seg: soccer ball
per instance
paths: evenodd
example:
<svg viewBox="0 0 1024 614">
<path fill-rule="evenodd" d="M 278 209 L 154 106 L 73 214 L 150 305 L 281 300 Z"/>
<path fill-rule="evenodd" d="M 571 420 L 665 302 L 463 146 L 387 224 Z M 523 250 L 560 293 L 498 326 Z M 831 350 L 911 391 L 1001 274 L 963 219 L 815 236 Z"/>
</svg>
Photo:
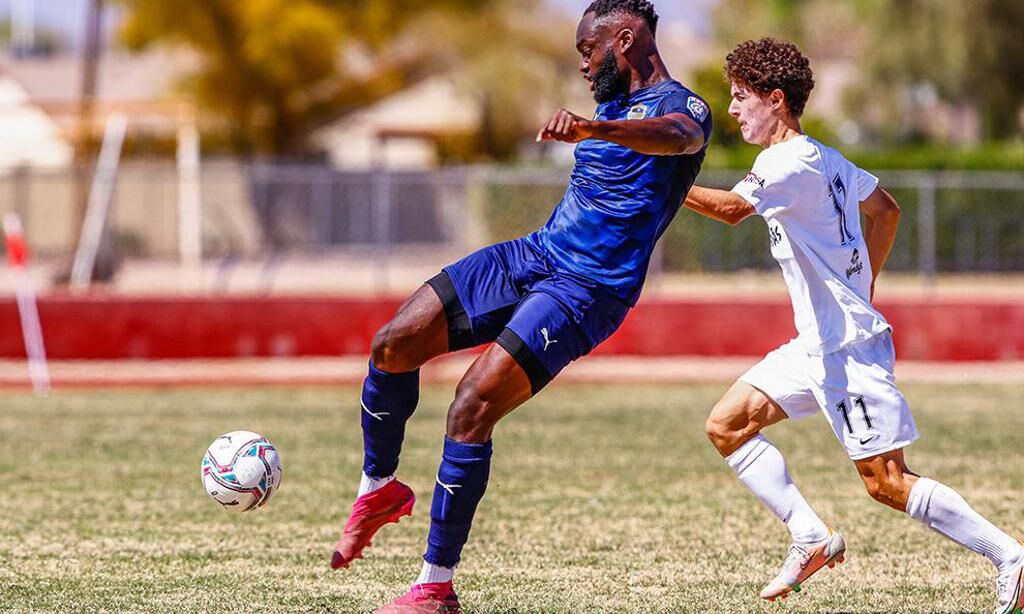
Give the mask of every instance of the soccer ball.
<svg viewBox="0 0 1024 614">
<path fill-rule="evenodd" d="M 250 431 L 233 431 L 218 437 L 209 447 L 201 463 L 201 479 L 208 494 L 218 503 L 227 509 L 242 512 L 265 506 L 275 491 L 280 488 L 282 473 L 280 458 L 274 446 L 264 437 Z"/>
</svg>

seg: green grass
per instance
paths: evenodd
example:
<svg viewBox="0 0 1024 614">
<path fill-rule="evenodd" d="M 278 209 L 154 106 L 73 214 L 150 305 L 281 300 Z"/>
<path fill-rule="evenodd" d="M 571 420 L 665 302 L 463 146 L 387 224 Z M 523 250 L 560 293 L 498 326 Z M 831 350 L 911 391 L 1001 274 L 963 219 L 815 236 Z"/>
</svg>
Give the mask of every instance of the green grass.
<svg viewBox="0 0 1024 614">
<path fill-rule="evenodd" d="M 345 573 L 329 571 L 329 553 L 353 496 L 362 457 L 356 389 L 187 390 L 67 393 L 44 400 L 8 393 L 0 413 L 0 612 L 367 612 L 405 590 L 418 571 L 429 519 L 429 503 L 450 387 L 425 389 L 419 413 L 410 425 L 401 475 L 421 496 L 414 518 L 384 530 L 366 559 Z M 497 432 L 493 473 L 456 581 L 467 612 L 517 614 L 568 612 L 857 612 L 990 612 L 995 580 L 989 564 L 867 498 L 850 464 L 822 418 L 781 425 L 769 434 L 788 457 L 793 475 L 822 516 L 845 532 L 850 546 L 847 564 L 807 582 L 804 592 L 781 605 L 759 603 L 756 594 L 782 561 L 787 543 L 785 529 L 742 488 L 702 435 L 703 417 L 723 386 L 593 387 L 555 385 L 507 419 Z M 1020 436 L 1024 429 L 1021 387 L 930 387 L 908 387 L 923 439 L 907 454 L 912 467 L 955 487 L 989 518 L 1019 535 L 1024 531 Z M 281 451 L 285 470 L 283 488 L 266 510 L 240 515 L 224 511 L 206 498 L 197 475 L 202 452 L 217 434 L 242 427 L 268 435 Z"/>
</svg>

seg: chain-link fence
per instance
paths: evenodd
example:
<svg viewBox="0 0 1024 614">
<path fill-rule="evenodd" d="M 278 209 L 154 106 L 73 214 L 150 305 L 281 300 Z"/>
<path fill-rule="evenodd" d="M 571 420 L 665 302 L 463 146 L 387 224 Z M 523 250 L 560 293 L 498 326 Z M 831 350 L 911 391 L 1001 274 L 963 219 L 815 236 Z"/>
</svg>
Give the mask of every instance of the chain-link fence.
<svg viewBox="0 0 1024 614">
<path fill-rule="evenodd" d="M 425 172 L 352 172 L 321 166 L 211 161 L 204 164 L 201 177 L 203 251 L 207 262 L 348 257 L 353 266 L 370 267 L 369 276 L 408 265 L 434 270 L 462 254 L 488 244 L 526 234 L 541 226 L 565 192 L 570 171 L 487 167 L 454 168 Z M 1024 272 L 1024 173 L 887 172 L 879 176 L 903 207 L 903 225 L 889 265 L 892 270 L 923 273 Z M 121 259 L 174 262 L 178 256 L 178 175 L 172 162 L 128 162 L 120 168 L 107 229 L 108 243 Z M 774 268 L 763 223 L 746 222 L 734 229 L 683 210 L 667 231 L 652 267 L 654 272 L 696 272 L 719 273 Z M 78 193 L 73 172 L 18 171 L 0 177 L 0 211 L 18 211 L 24 220 L 29 244 L 43 257 L 66 257 L 72 252 L 77 232 L 74 223 Z M 706 171 L 697 181 L 711 187 L 731 187 L 743 174 L 729 171 Z"/>
</svg>

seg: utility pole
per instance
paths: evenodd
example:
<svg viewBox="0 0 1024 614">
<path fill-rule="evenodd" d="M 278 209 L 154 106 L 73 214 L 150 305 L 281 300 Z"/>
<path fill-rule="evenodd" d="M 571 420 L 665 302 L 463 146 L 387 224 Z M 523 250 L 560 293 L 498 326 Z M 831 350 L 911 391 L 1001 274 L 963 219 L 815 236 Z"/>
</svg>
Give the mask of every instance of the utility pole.
<svg viewBox="0 0 1024 614">
<path fill-rule="evenodd" d="M 86 22 L 85 42 L 81 65 L 81 86 L 78 110 L 78 122 L 75 143 L 75 158 L 74 163 L 76 190 L 72 223 L 71 236 L 76 237 L 76 245 L 73 251 L 77 251 L 88 204 L 90 189 L 90 163 L 93 157 L 93 138 L 95 103 L 102 38 L 102 16 L 105 0 L 90 0 L 88 16 Z"/>
</svg>

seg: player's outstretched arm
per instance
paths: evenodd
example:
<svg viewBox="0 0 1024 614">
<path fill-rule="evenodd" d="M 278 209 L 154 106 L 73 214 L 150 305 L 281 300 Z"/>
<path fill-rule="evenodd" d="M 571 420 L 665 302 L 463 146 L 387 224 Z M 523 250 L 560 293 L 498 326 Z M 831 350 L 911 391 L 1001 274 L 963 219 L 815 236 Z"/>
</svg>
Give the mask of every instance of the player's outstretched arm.
<svg viewBox="0 0 1024 614">
<path fill-rule="evenodd" d="M 732 225 L 736 225 L 756 212 L 753 206 L 735 192 L 693 186 L 683 204 L 688 208 L 707 217 Z"/>
<path fill-rule="evenodd" d="M 865 216 L 864 236 L 867 246 L 873 274 L 872 283 L 872 299 L 874 294 L 874 284 L 881 272 L 888 258 L 896 237 L 900 218 L 900 207 L 892 196 L 882 188 L 876 188 L 866 200 L 860 203 L 860 210 Z"/>
<path fill-rule="evenodd" d="M 638 120 L 612 120 L 608 121 L 588 120 L 560 108 L 538 134 L 537 141 L 555 141 L 575 143 L 588 139 L 598 139 L 618 144 L 645 155 L 686 155 L 698 153 L 703 147 L 705 142 L 703 130 L 692 118 L 678 112 L 660 117 Z"/>
</svg>

